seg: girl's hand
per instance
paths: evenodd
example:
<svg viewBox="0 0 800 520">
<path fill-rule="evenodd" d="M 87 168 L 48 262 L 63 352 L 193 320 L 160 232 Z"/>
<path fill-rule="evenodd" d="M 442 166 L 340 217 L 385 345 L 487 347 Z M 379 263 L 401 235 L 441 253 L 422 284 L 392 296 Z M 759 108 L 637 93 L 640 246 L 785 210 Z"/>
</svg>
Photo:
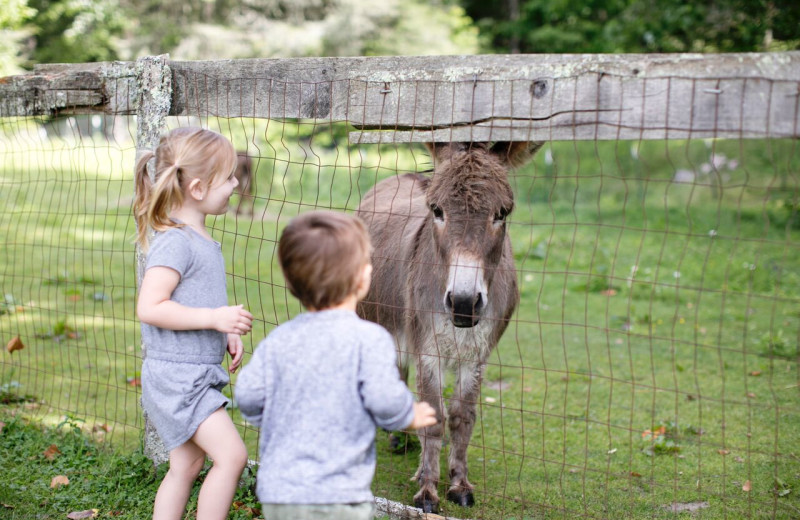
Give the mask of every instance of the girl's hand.
<svg viewBox="0 0 800 520">
<path fill-rule="evenodd" d="M 240 365 L 243 355 L 243 343 L 240 335 L 236 334 L 228 334 L 228 340 L 227 349 L 232 358 L 232 360 L 229 366 L 229 372 L 234 373 Z"/>
<path fill-rule="evenodd" d="M 252 327 L 252 314 L 243 308 L 243 305 L 236 305 L 216 308 L 212 310 L 214 329 L 222 333 L 243 335 L 250 331 Z"/>
<path fill-rule="evenodd" d="M 408 428 L 416 430 L 425 427 L 437 424 L 436 411 L 426 402 L 414 402 L 414 416 L 411 423 Z"/>
</svg>

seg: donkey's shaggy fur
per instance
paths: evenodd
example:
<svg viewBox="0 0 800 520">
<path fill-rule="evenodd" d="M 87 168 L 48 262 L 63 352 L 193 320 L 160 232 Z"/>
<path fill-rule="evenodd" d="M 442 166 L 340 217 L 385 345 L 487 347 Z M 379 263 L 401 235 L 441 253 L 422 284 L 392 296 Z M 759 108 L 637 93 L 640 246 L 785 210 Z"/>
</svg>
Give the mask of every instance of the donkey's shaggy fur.
<svg viewBox="0 0 800 520">
<path fill-rule="evenodd" d="M 451 449 L 449 459 L 450 486 L 446 497 L 457 504 L 469 506 L 474 503 L 473 486 L 467 479 L 467 449 L 475 422 L 483 366 L 507 327 L 519 298 L 510 240 L 506 231 L 506 218 L 513 209 L 513 194 L 507 178 L 509 169 L 527 162 L 541 144 L 516 142 L 495 144 L 461 143 L 428 145 L 434 160 L 434 175 L 408 174 L 384 180 L 363 197 L 357 213 L 368 224 L 373 244 L 373 282 L 369 293 L 359 307 L 360 315 L 387 328 L 395 337 L 402 374 L 407 377 L 410 360 L 416 363 L 419 398 L 429 402 L 436 410 L 439 424 L 419 431 L 423 451 L 416 476 L 421 486 L 413 501 L 426 512 L 438 512 L 439 499 L 436 491 L 440 472 L 439 459 L 445 422 L 449 421 Z M 455 372 L 454 393 L 446 409 L 442 394 L 445 371 Z"/>
</svg>

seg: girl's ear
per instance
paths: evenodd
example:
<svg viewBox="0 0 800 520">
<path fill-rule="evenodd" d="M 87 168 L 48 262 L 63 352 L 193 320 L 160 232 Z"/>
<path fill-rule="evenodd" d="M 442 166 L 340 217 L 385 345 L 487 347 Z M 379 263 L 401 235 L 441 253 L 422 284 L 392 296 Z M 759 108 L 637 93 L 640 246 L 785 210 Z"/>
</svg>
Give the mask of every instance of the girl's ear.
<svg viewBox="0 0 800 520">
<path fill-rule="evenodd" d="M 202 201 L 206 194 L 207 190 L 207 186 L 199 179 L 193 179 L 190 183 L 187 189 L 189 195 L 194 199 L 198 201 Z"/>
</svg>

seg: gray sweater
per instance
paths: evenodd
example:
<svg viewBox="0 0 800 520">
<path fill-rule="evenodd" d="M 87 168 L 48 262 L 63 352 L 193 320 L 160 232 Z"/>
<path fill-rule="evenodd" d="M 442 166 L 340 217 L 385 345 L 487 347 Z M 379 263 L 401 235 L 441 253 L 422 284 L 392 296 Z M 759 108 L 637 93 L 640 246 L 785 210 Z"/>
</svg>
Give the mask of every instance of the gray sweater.
<svg viewBox="0 0 800 520">
<path fill-rule="evenodd" d="M 378 325 L 362 320 L 353 312 L 344 309 L 304 313 L 275 329 L 259 344 L 250 361 L 243 369 L 234 387 L 235 397 L 241 412 L 248 421 L 261 428 L 257 493 L 261 503 L 290 504 L 327 504 L 367 502 L 373 499 L 370 488 L 375 468 L 375 443 L 376 425 L 391 431 L 410 426 L 413 416 L 413 396 L 399 376 L 393 340 L 388 332 Z"/>
</svg>

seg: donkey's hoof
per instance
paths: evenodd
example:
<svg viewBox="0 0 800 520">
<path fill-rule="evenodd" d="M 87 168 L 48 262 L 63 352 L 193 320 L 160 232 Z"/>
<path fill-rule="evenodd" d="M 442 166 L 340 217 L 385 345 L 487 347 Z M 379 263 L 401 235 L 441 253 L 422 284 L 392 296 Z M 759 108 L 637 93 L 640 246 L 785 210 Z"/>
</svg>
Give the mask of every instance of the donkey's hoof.
<svg viewBox="0 0 800 520">
<path fill-rule="evenodd" d="M 472 507 L 474 504 L 474 496 L 472 492 L 473 491 L 455 488 L 447 491 L 447 499 L 452 502 L 460 506 L 465 507 Z"/>
<path fill-rule="evenodd" d="M 415 506 L 423 511 L 423 513 L 429 513 L 438 514 L 439 510 L 439 504 L 438 500 L 431 499 L 422 497 L 419 498 L 415 497 L 414 502 Z"/>
</svg>

